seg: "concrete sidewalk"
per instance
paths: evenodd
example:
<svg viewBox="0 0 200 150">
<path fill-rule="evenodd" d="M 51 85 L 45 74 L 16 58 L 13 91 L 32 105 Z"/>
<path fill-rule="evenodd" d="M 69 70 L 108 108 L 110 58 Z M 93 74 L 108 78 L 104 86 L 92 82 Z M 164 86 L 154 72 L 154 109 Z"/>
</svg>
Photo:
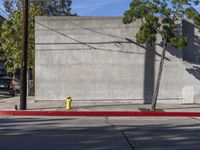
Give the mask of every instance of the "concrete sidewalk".
<svg viewBox="0 0 200 150">
<path fill-rule="evenodd" d="M 93 102 L 73 101 L 72 104 L 72 109 L 68 110 L 65 109 L 65 101 L 34 101 L 34 97 L 28 97 L 27 102 L 27 110 L 34 111 L 73 111 L 77 112 L 81 111 L 85 112 L 98 111 L 125 111 L 127 112 L 132 111 L 139 112 L 143 109 L 147 109 L 151 107 L 150 106 L 149 104 L 132 104 L 128 102 L 118 103 L 114 102 L 105 102 L 97 103 Z M 160 109 L 165 112 L 200 112 L 200 104 L 158 104 L 156 108 Z M 0 99 L 0 110 L 3 111 L 10 111 L 15 110 L 15 104 L 19 108 L 20 97 L 14 97 L 10 98 Z"/>
</svg>

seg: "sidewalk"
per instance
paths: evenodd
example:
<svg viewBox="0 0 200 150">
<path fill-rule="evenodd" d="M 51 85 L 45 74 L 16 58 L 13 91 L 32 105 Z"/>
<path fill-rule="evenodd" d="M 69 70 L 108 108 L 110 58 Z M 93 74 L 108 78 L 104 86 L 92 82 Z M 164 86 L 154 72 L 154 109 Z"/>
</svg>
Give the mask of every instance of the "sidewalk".
<svg viewBox="0 0 200 150">
<path fill-rule="evenodd" d="M 131 104 L 127 102 L 128 103 L 119 103 L 109 102 L 111 103 L 106 102 L 96 103 L 92 102 L 90 103 L 86 103 L 78 101 L 73 101 L 72 104 L 72 109 L 68 110 L 65 109 L 65 101 L 34 101 L 34 97 L 28 97 L 27 100 L 27 110 L 32 111 L 82 111 L 87 111 L 85 112 L 92 111 L 136 111 L 140 112 L 142 109 L 146 109 L 150 108 L 150 104 Z M 156 108 L 160 109 L 165 112 L 200 112 L 200 104 L 158 104 Z M 15 106 L 16 104 L 19 110 L 20 98 L 21 97 L 14 97 L 10 98 L 0 99 L 0 110 L 3 111 L 3 110 L 10 111 L 15 110 Z"/>
</svg>

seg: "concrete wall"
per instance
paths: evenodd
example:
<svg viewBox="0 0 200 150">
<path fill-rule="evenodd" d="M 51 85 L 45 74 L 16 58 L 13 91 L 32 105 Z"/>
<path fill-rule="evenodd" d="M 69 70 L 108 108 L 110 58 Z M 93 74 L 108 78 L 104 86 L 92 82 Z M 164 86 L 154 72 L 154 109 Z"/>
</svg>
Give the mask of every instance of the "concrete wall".
<svg viewBox="0 0 200 150">
<path fill-rule="evenodd" d="M 161 49 L 159 43 L 152 47 L 148 48 L 136 44 L 135 35 L 140 27 L 140 22 L 135 22 L 128 25 L 123 25 L 121 17 L 36 17 L 36 91 L 35 100 L 64 100 L 68 95 L 72 96 L 74 100 L 84 100 L 99 101 L 103 100 L 128 101 L 135 103 L 149 103 L 152 97 L 161 53 Z M 183 51 L 179 50 L 174 50 L 168 46 L 168 51 L 166 55 L 161 85 L 159 95 L 159 102 L 164 103 L 183 103 L 198 101 L 199 89 L 198 91 L 200 81 L 186 69 L 193 67 L 192 64 L 182 61 Z"/>
<path fill-rule="evenodd" d="M 188 48 L 183 49 L 184 53 L 183 54 L 183 60 L 191 62 L 200 64 L 200 28 L 195 27 L 193 23 L 189 21 L 183 21 L 183 35 L 185 36 L 189 36 L 190 38 L 188 39 L 189 43 L 187 47 Z"/>
</svg>

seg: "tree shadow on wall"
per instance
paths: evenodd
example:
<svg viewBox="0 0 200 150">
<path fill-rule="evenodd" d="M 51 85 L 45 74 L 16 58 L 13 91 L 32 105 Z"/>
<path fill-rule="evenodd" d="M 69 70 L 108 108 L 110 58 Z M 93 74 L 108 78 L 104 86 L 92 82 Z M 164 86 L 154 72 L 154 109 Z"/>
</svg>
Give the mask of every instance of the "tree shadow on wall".
<svg viewBox="0 0 200 150">
<path fill-rule="evenodd" d="M 183 60 L 188 62 L 189 63 L 195 65 L 193 64 L 200 65 L 200 37 L 196 35 L 192 36 L 194 37 L 190 37 L 188 38 L 192 38 L 191 43 L 188 44 L 188 46 L 185 51 L 183 49 Z"/>
<path fill-rule="evenodd" d="M 186 68 L 186 71 L 192 75 L 198 80 L 200 80 L 200 37 L 198 36 L 194 36 L 194 40 L 193 45 L 190 50 L 192 50 L 189 52 L 191 52 L 189 56 L 192 56 L 193 59 L 189 58 L 190 59 L 185 59 L 186 61 L 192 65 L 194 65 L 189 68 Z"/>
<path fill-rule="evenodd" d="M 172 48 L 174 47 L 169 46 L 167 50 L 171 55 L 181 59 L 182 58 L 183 60 L 191 65 L 191 67 L 187 68 L 186 69 L 187 72 L 193 75 L 196 79 L 200 80 L 200 66 L 197 65 L 200 65 L 200 38 L 197 34 L 197 32 L 199 31 L 195 31 L 195 27 L 198 30 L 200 29 L 190 22 L 183 20 L 182 32 L 183 36 L 188 37 L 188 43 L 187 47 L 182 49 L 183 50 Z"/>
<path fill-rule="evenodd" d="M 197 79 L 200 80 L 200 67 L 194 66 L 192 67 L 194 68 L 187 68 L 186 71 L 191 74 Z"/>
<path fill-rule="evenodd" d="M 191 52 L 194 57 L 194 61 L 189 62 L 191 63 L 200 65 L 200 37 L 199 36 L 195 36 L 194 39 L 194 46 L 193 50 L 195 50 Z M 200 34 L 200 31 L 199 32 Z"/>
<path fill-rule="evenodd" d="M 153 47 L 147 47 L 145 51 L 144 68 L 144 87 L 143 85 L 144 89 L 143 92 L 144 104 L 150 104 L 152 100 L 154 91 L 155 75 L 155 60 L 156 62 L 155 57 L 156 56 L 155 53 L 156 53 L 155 50 L 155 46 L 151 46 Z"/>
</svg>

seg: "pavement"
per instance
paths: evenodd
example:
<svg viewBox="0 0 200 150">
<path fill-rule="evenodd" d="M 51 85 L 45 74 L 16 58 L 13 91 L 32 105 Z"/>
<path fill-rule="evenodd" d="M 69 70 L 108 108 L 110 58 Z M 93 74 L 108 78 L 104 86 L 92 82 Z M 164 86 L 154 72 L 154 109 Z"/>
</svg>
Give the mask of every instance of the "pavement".
<svg viewBox="0 0 200 150">
<path fill-rule="evenodd" d="M 60 116 L 64 115 L 75 116 L 99 116 L 97 115 L 103 116 L 107 116 L 105 115 L 112 116 L 154 116 L 158 115 L 159 116 L 192 116 L 196 117 L 200 116 L 200 104 L 157 104 L 157 112 L 149 112 L 146 110 L 150 108 L 150 104 L 133 104 L 129 102 L 120 102 L 122 103 L 112 101 L 108 102 L 105 102 L 107 101 L 97 103 L 97 102 L 72 101 L 72 107 L 70 110 L 66 110 L 66 102 L 64 101 L 36 101 L 35 102 L 34 97 L 28 97 L 27 100 L 27 110 L 25 113 L 24 111 L 16 113 L 16 108 L 19 109 L 20 99 L 19 95 L 18 97 L 13 97 L 0 99 L 0 111 L 2 112 L 6 111 L 7 114 L 14 115 L 32 115 L 32 116 L 36 115 L 36 116 L 40 114 L 41 116 L 46 115 L 47 111 L 49 116 Z M 5 116 L 5 113 L 0 113 L 0 114 L 4 114 Z"/>
<path fill-rule="evenodd" d="M 37 149 L 42 150 L 80 150 L 78 149 L 87 150 L 200 150 L 200 118 L 188 117 L 130 117 L 122 117 L 124 118 L 116 117 L 11 117 L 6 117 L 0 117 L 0 149 L 5 150 L 19 149 L 22 150 L 33 150 Z"/>
</svg>

